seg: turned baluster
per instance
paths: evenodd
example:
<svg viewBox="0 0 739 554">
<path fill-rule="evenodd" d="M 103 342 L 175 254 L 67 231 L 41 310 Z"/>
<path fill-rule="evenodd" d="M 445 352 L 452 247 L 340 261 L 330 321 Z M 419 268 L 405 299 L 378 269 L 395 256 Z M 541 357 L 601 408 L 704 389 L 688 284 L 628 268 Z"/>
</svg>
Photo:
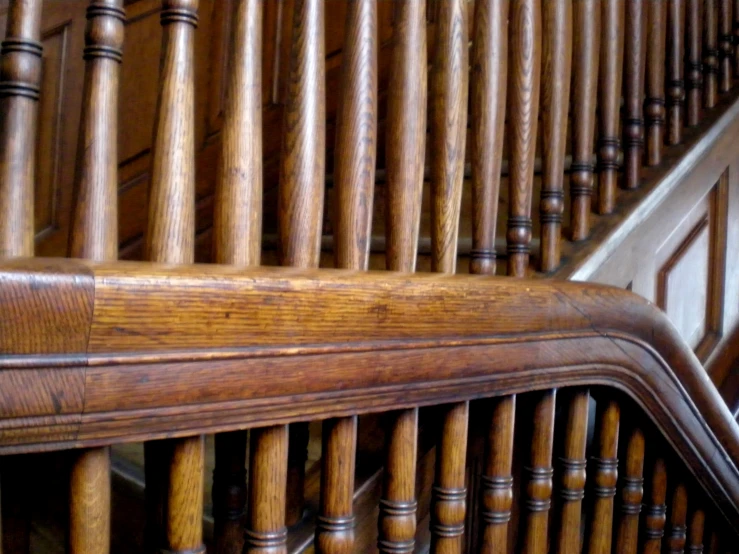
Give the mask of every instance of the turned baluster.
<svg viewBox="0 0 739 554">
<path fill-rule="evenodd" d="M 560 262 L 561 227 L 564 208 L 564 167 L 566 146 L 572 60 L 572 0 L 562 0 L 557 2 L 543 2 L 542 32 L 543 36 L 542 55 L 541 105 L 542 145 L 542 175 L 540 207 L 541 241 L 541 271 L 546 272 L 552 271 L 558 267 Z"/>
<path fill-rule="evenodd" d="M 733 57 L 734 53 L 733 40 L 733 16 L 732 11 L 733 5 L 732 0 L 718 0 L 718 39 L 719 61 L 719 92 L 727 92 L 732 88 L 733 72 Z"/>
<path fill-rule="evenodd" d="M 643 431 L 638 427 L 632 425 L 626 434 L 623 464 L 620 474 L 620 504 L 619 508 L 620 514 L 616 535 L 615 551 L 624 554 L 636 554 L 638 543 L 639 519 L 642 509 L 643 487 L 644 481 L 643 476 L 645 441 Z"/>
<path fill-rule="evenodd" d="M 160 85 L 152 158 L 148 225 L 145 241 L 145 258 L 150 261 L 174 264 L 188 264 L 194 262 L 195 214 L 194 68 L 194 39 L 197 22 L 198 0 L 163 0 L 161 15 L 163 31 Z M 203 552 L 202 527 L 204 452 L 203 436 L 146 443 L 145 448 L 148 544 L 150 549 L 165 548 L 173 552 Z"/>
<path fill-rule="evenodd" d="M 692 508 L 688 520 L 688 529 L 686 554 L 703 554 L 704 549 L 703 542 L 704 538 L 705 516 L 705 512 L 699 508 Z"/>
<path fill-rule="evenodd" d="M 666 93 L 667 113 L 667 144 L 674 145 L 682 143 L 683 125 L 683 108 L 685 97 L 684 64 L 685 9 L 684 0 L 668 0 L 667 31 L 666 45 L 667 49 L 667 89 Z"/>
<path fill-rule="evenodd" d="M 524 276 L 528 268 L 530 243 L 532 230 L 531 209 L 538 116 L 541 55 L 541 0 L 512 0 L 510 6 L 510 37 L 508 83 L 508 117 L 510 150 L 509 183 L 510 197 L 507 230 L 508 275 Z"/>
<path fill-rule="evenodd" d="M 472 248 L 470 254 L 470 273 L 494 275 L 496 271 L 495 239 L 505 123 L 508 53 L 508 20 L 509 0 L 480 0 L 475 2 L 471 73 L 471 112 L 472 212 Z"/>
<path fill-rule="evenodd" d="M 644 107 L 646 123 L 646 163 L 650 166 L 660 165 L 662 158 L 662 150 L 664 139 L 664 129 L 666 112 L 665 105 L 665 65 L 667 0 L 648 0 L 647 4 L 648 8 L 646 78 L 646 98 Z"/>
<path fill-rule="evenodd" d="M 683 554 L 687 541 L 687 525 L 686 527 L 688 504 L 688 498 L 686 486 L 683 481 L 679 481 L 671 487 L 669 526 L 669 533 L 666 539 L 666 549 L 669 554 Z"/>
<path fill-rule="evenodd" d="M 623 0 L 602 0 L 603 41 L 600 54 L 599 107 L 599 122 L 598 157 L 599 177 L 598 211 L 602 214 L 611 214 L 615 208 L 618 179 L 618 161 L 620 145 L 619 134 L 619 115 L 621 99 L 624 52 L 624 22 L 625 6 Z"/>
<path fill-rule="evenodd" d="M 582 503 L 585 493 L 586 471 L 586 461 L 585 456 L 588 425 L 589 392 L 585 390 L 575 392 L 566 397 L 567 415 L 562 451 L 562 455 L 558 458 L 559 472 L 558 480 L 559 512 L 559 524 L 557 546 L 556 552 L 563 554 L 581 551 L 581 521 Z"/>
<path fill-rule="evenodd" d="M 388 117 L 386 147 L 387 180 L 386 265 L 389 270 L 411 272 L 415 271 L 423 184 L 426 123 L 427 80 L 426 71 L 426 4 L 424 0 L 409 0 L 396 4 L 392 57 L 388 90 Z M 414 551 L 417 507 L 415 492 L 418 422 L 418 409 L 409 409 L 393 414 L 387 436 L 387 451 L 382 495 L 380 501 L 378 546 L 379 552 L 391 554 L 410 553 Z"/>
<path fill-rule="evenodd" d="M 643 102 L 645 87 L 646 46 L 646 18 L 647 14 L 646 3 L 642 0 L 626 0 L 625 28 L 624 67 L 624 113 L 623 134 L 624 156 L 624 188 L 633 189 L 638 187 L 640 183 L 642 164 L 642 155 L 644 147 L 644 133 Z"/>
<path fill-rule="evenodd" d="M 702 47 L 703 43 L 703 8 L 704 0 L 687 0 L 686 17 L 686 50 L 687 122 L 687 126 L 695 126 L 700 122 L 702 109 L 703 79 Z"/>
<path fill-rule="evenodd" d="M 719 64 L 718 35 L 718 0 L 705 0 L 704 9 L 703 47 L 704 59 L 704 79 L 703 100 L 705 108 L 712 108 L 717 104 L 718 86 Z"/>
<path fill-rule="evenodd" d="M 661 550 L 661 545 L 666 519 L 667 474 L 664 460 L 656 457 L 649 466 L 649 475 L 648 496 L 645 508 L 643 512 L 643 538 L 640 554 L 659 554 Z"/>
<path fill-rule="evenodd" d="M 376 149 L 377 107 L 377 16 L 375 0 L 359 0 L 349 3 L 346 22 L 346 41 L 343 52 L 342 79 L 338 110 L 335 155 L 335 186 L 337 201 L 335 213 L 335 259 L 337 267 L 366 271 L 368 266 L 373 204 Z M 315 546 L 318 553 L 354 553 L 354 526 L 353 501 L 357 430 L 357 417 L 330 419 L 323 423 L 320 511 L 317 521 Z"/>
<path fill-rule="evenodd" d="M 593 493 L 592 514 L 590 521 L 587 554 L 609 554 L 611 550 L 611 545 L 613 522 L 613 508 L 618 472 L 618 461 L 617 457 L 620 415 L 620 409 L 619 404 L 612 400 L 602 399 L 598 401 L 596 416 L 596 447 L 595 456 L 591 457 L 592 495 Z"/>
<path fill-rule="evenodd" d="M 238 0 L 234 8 L 234 29 L 230 47 L 230 71 L 225 99 L 221 157 L 215 193 L 213 233 L 213 259 L 215 263 L 241 265 L 259 265 L 261 252 L 262 208 L 262 122 L 261 117 L 262 3 L 257 0 Z M 246 456 L 247 434 L 245 430 L 215 435 L 215 462 L 212 491 L 215 551 L 220 554 L 241 554 L 243 543 L 242 523 L 246 500 Z"/>
<path fill-rule="evenodd" d="M 86 61 L 77 166 L 76 171 L 76 203 L 72 225 L 69 256 L 102 261 L 116 260 L 118 256 L 118 221 L 117 198 L 118 176 L 117 130 L 119 70 L 122 54 L 125 17 L 122 0 L 92 0 L 87 10 L 84 57 Z M 110 454 L 108 447 L 78 451 L 73 463 L 70 488 L 69 553 L 108 553 L 110 546 Z"/>
<path fill-rule="evenodd" d="M 733 48 L 733 70 L 734 78 L 739 78 L 739 0 L 734 0 L 732 9 L 733 21 L 732 27 L 733 29 L 733 42 L 732 40 Z"/>
</svg>

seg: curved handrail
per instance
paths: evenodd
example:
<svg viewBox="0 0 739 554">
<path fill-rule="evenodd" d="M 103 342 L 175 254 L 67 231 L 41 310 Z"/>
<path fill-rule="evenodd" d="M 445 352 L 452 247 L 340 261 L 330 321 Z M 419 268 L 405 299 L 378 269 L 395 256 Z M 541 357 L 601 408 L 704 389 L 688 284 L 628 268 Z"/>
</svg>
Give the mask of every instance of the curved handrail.
<svg viewBox="0 0 739 554">
<path fill-rule="evenodd" d="M 199 265 L 179 267 L 123 262 L 97 264 L 74 260 L 18 259 L 0 263 L 0 454 L 75 447 L 210 432 L 430 404 L 572 385 L 605 385 L 621 389 L 643 407 L 725 515 L 739 529 L 739 428 L 700 364 L 663 313 L 642 298 L 620 289 L 582 283 L 459 276 Z"/>
</svg>

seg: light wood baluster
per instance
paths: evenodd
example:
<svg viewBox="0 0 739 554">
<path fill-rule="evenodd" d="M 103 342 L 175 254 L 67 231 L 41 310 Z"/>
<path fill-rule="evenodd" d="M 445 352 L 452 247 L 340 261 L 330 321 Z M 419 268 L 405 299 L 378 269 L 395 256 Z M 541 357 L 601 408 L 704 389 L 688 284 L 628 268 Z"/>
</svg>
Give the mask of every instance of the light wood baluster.
<svg viewBox="0 0 739 554">
<path fill-rule="evenodd" d="M 337 202 L 335 213 L 335 259 L 337 267 L 366 271 L 368 265 L 373 205 L 377 131 L 377 13 L 375 0 L 358 0 L 348 4 L 346 24 L 346 41 L 343 52 L 342 79 L 337 118 L 337 129 L 335 153 L 335 186 Z M 357 417 L 329 419 L 323 425 L 320 513 L 317 519 L 315 548 L 318 553 L 335 554 L 355 552 L 353 501 L 357 430 Z"/>
<path fill-rule="evenodd" d="M 619 138 L 619 115 L 621 99 L 624 52 L 624 26 L 625 4 L 624 0 L 602 0 L 602 9 L 603 41 L 601 48 L 598 92 L 599 90 L 599 112 L 598 166 L 599 170 L 598 210 L 599 214 L 611 214 L 615 208 L 619 165 L 618 161 L 621 142 Z"/>
<path fill-rule="evenodd" d="M 639 517 L 642 510 L 643 487 L 644 483 L 643 474 L 645 442 L 644 435 L 640 427 L 632 426 L 628 431 L 624 449 L 625 453 L 620 480 L 621 497 L 620 502 L 620 515 L 616 537 L 616 544 L 615 551 L 624 554 L 636 554 L 638 543 Z"/>
<path fill-rule="evenodd" d="M 645 554 L 660 554 L 666 519 L 666 508 L 667 478 L 665 463 L 662 458 L 657 458 L 649 465 L 649 489 L 648 498 L 644 512 L 643 531 L 643 538 L 640 553 Z"/>
<path fill-rule="evenodd" d="M 704 0 L 704 35 L 703 39 L 704 67 L 704 92 L 703 99 L 704 107 L 709 109 L 715 107 L 717 102 L 718 88 L 719 62 L 718 37 L 718 0 Z"/>
<path fill-rule="evenodd" d="M 665 106 L 665 65 L 667 0 L 648 0 L 647 51 L 646 74 L 646 99 L 644 108 L 646 121 L 646 163 L 650 166 L 655 166 L 661 163 L 664 138 L 664 131 L 666 111 Z"/>
<path fill-rule="evenodd" d="M 688 504 L 688 495 L 686 486 L 683 481 L 677 481 L 671 488 L 671 496 L 669 522 L 669 534 L 666 540 L 666 549 L 669 554 L 683 554 L 687 541 L 687 525 L 686 527 Z"/>
<path fill-rule="evenodd" d="M 509 0 L 480 0 L 475 3 L 474 20 L 476 21 L 472 46 L 471 83 L 471 112 L 472 212 L 472 249 L 470 253 L 470 273 L 492 275 L 496 272 L 495 239 L 504 136 L 508 57 L 508 22 Z"/>
<path fill-rule="evenodd" d="M 610 554 L 611 548 L 613 521 L 613 508 L 618 472 L 618 445 L 620 414 L 620 406 L 616 401 L 603 399 L 598 402 L 596 416 L 597 450 L 591 460 L 592 492 L 593 496 L 592 515 L 590 521 L 587 554 Z"/>
<path fill-rule="evenodd" d="M 415 271 L 423 183 L 426 122 L 427 81 L 426 70 L 426 5 L 424 0 L 408 0 L 394 4 L 396 9 L 388 97 L 388 124 L 386 146 L 387 156 L 387 212 L 386 233 L 387 241 L 386 264 L 388 270 L 411 272 Z M 387 437 L 387 449 L 383 490 L 380 502 L 378 548 L 381 554 L 409 553 L 414 552 L 417 503 L 415 496 L 418 422 L 418 409 L 409 409 L 393 414 Z"/>
<path fill-rule="evenodd" d="M 194 262 L 195 214 L 194 68 L 194 41 L 198 4 L 197 0 L 163 0 L 161 18 L 163 30 L 161 74 L 152 159 L 148 225 L 145 241 L 145 258 L 150 261 L 174 264 L 188 264 Z M 169 441 L 150 442 L 145 445 L 147 512 L 147 528 L 149 549 L 166 548 L 173 552 L 203 552 L 202 527 L 204 452 L 203 436 Z"/>
<path fill-rule="evenodd" d="M 78 151 L 80 155 L 76 172 L 76 203 L 72 225 L 69 255 L 103 262 L 118 258 L 118 220 L 117 199 L 118 177 L 117 129 L 119 69 L 122 56 L 125 16 L 122 0 L 92 0 L 87 10 L 87 24 L 84 55 L 86 62 Z M 109 447 L 76 451 L 71 474 L 69 544 L 69 553 L 104 554 L 110 551 L 111 488 Z"/>
<path fill-rule="evenodd" d="M 683 127 L 683 118 L 685 95 L 684 67 L 685 59 L 685 0 L 668 0 L 667 33 L 666 45 L 667 49 L 667 74 L 666 78 L 667 86 L 666 96 L 667 110 L 667 144 L 674 145 L 682 143 Z"/>
<path fill-rule="evenodd" d="M 636 189 L 640 184 L 642 165 L 642 155 L 644 147 L 644 126 L 643 103 L 645 87 L 647 8 L 645 0 L 626 0 L 624 64 L 624 119 L 623 132 L 624 154 L 624 188 L 629 189 Z"/>
<path fill-rule="evenodd" d="M 702 48 L 703 44 L 703 10 L 704 0 L 687 0 L 686 15 L 686 53 L 687 117 L 687 126 L 696 126 L 700 122 L 702 114 L 703 78 Z"/>
<path fill-rule="evenodd" d="M 213 259 L 215 263 L 245 266 L 259 265 L 261 256 L 262 209 L 262 70 L 261 66 L 263 3 L 258 0 L 238 0 L 233 8 L 234 30 L 230 45 L 230 68 L 224 111 L 221 158 L 215 192 L 213 234 Z M 236 431 L 215 435 L 215 463 L 212 492 L 214 524 L 214 547 L 217 554 L 241 554 L 243 546 L 243 522 L 246 500 L 246 461 L 247 431 Z"/>
<path fill-rule="evenodd" d="M 573 17 L 575 32 L 573 51 L 572 117 L 572 163 L 570 169 L 571 215 L 572 241 L 580 241 L 588 238 L 590 230 L 591 199 L 593 192 L 594 175 L 593 156 L 596 98 L 598 80 L 601 25 L 601 0 L 573 0 Z"/>
<path fill-rule="evenodd" d="M 704 550 L 704 544 L 705 512 L 700 508 L 696 508 L 692 507 L 690 512 L 688 528 L 688 536 L 686 554 L 703 554 Z"/>
<path fill-rule="evenodd" d="M 561 253 L 561 227 L 564 208 L 564 168 L 566 148 L 572 61 L 572 0 L 562 0 L 557 2 L 543 2 L 542 7 L 543 12 L 542 23 L 543 42 L 542 49 L 541 118 L 542 132 L 542 176 L 540 210 L 541 236 L 541 271 L 546 272 L 553 271 L 559 266 Z"/>
<path fill-rule="evenodd" d="M 559 468 L 559 520 L 557 546 L 556 552 L 563 554 L 581 551 L 581 525 L 582 503 L 585 494 L 586 472 L 586 461 L 585 457 L 587 437 L 589 402 L 590 396 L 588 390 L 583 390 L 566 395 L 567 417 L 562 452 L 558 460 Z"/>
<path fill-rule="evenodd" d="M 733 0 L 718 0 L 718 38 L 719 60 L 719 91 L 723 93 L 727 92 L 732 89 L 733 77 L 733 58 L 734 54 L 733 35 L 733 16 L 732 12 L 733 4 Z"/>
</svg>

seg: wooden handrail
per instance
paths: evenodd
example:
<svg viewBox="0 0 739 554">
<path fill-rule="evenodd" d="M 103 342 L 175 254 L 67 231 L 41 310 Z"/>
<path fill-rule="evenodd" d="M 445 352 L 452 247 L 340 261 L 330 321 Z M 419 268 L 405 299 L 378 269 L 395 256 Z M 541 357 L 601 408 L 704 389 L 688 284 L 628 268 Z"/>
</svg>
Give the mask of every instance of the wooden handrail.
<svg viewBox="0 0 739 554">
<path fill-rule="evenodd" d="M 630 292 L 591 284 L 482 277 L 193 265 L 180 267 L 141 263 L 19 258 L 0 264 L 0 301 L 5 315 L 0 326 L 0 455 L 197 434 L 354 414 L 575 385 L 603 385 L 622 390 L 632 397 L 648 414 L 730 522 L 739 523 L 739 428 L 700 364 L 663 313 Z"/>
</svg>

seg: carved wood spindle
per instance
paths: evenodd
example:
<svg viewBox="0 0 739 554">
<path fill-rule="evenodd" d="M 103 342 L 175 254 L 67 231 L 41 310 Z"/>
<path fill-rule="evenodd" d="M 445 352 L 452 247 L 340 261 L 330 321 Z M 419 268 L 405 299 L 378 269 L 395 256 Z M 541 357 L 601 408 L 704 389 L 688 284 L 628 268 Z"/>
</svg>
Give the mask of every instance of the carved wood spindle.
<svg viewBox="0 0 739 554">
<path fill-rule="evenodd" d="M 666 16 L 667 0 L 648 0 L 647 51 L 646 74 L 646 98 L 644 107 L 646 122 L 646 163 L 650 166 L 655 166 L 661 164 L 666 111 L 665 106 L 665 60 L 666 38 Z"/>
<path fill-rule="evenodd" d="M 523 551 L 529 554 L 543 554 L 547 552 L 548 544 L 548 522 L 552 491 L 552 460 L 556 390 L 533 393 L 532 425 L 531 444 L 528 461 L 524 469 L 525 480 L 523 493 L 525 512 L 522 516 L 524 526 L 523 533 Z"/>
<path fill-rule="evenodd" d="M 415 271 L 423 184 L 426 122 L 427 80 L 425 0 L 409 0 L 396 4 L 392 58 L 388 91 L 388 122 L 386 146 L 387 182 L 386 263 L 388 270 L 411 272 Z M 418 408 L 393 413 L 387 439 L 387 451 L 382 496 L 380 501 L 378 545 L 381 554 L 409 554 L 414 551 L 417 507 L 415 493 L 418 423 Z"/>
<path fill-rule="evenodd" d="M 644 127 L 643 102 L 645 87 L 647 9 L 644 0 L 626 0 L 625 20 L 624 75 L 624 118 L 623 133 L 624 155 L 624 188 L 629 189 L 636 189 L 640 184 L 644 143 Z"/>
<path fill-rule="evenodd" d="M 470 273 L 492 275 L 496 272 L 495 240 L 505 124 L 508 54 L 508 21 L 509 1 L 481 0 L 475 2 L 474 21 L 476 21 L 472 46 L 471 111 L 472 211 L 472 248 L 470 254 Z"/>
<path fill-rule="evenodd" d="M 717 102 L 718 90 L 719 61 L 718 38 L 718 0 L 705 0 L 704 9 L 704 25 L 703 29 L 704 35 L 703 39 L 704 65 L 704 92 L 703 97 L 704 107 L 709 109 L 715 107 Z"/>
<path fill-rule="evenodd" d="M 734 53 L 733 38 L 733 16 L 732 12 L 733 4 L 733 0 L 718 0 L 718 38 L 719 60 L 719 91 L 723 93 L 727 92 L 732 89 L 733 75 L 733 59 Z"/>
<path fill-rule="evenodd" d="M 667 474 L 664 460 L 660 458 L 655 458 L 649 467 L 649 477 L 650 477 L 648 498 L 644 512 L 644 527 L 641 554 L 659 554 L 661 550 L 661 545 L 666 519 Z"/>
<path fill-rule="evenodd" d="M 343 52 L 342 80 L 337 117 L 337 129 L 335 153 L 335 184 L 337 203 L 335 214 L 335 259 L 337 267 L 366 271 L 368 266 L 371 231 L 377 135 L 377 102 L 378 92 L 377 69 L 377 10 L 375 0 L 359 0 L 348 4 L 346 24 L 346 41 Z M 353 501 L 357 430 L 357 417 L 330 419 L 323 424 L 320 513 L 317 519 L 316 540 L 316 552 L 329 554 L 354 552 L 354 526 Z"/>
<path fill-rule="evenodd" d="M 703 8 L 704 0 L 687 0 L 686 15 L 686 77 L 687 99 L 686 122 L 688 126 L 698 125 L 702 116 L 703 78 L 702 47 L 703 43 Z"/>
<path fill-rule="evenodd" d="M 687 525 L 686 527 L 688 504 L 688 497 L 686 485 L 683 481 L 678 481 L 671 489 L 669 524 L 669 533 L 666 540 L 666 549 L 669 554 L 683 554 L 687 541 Z"/>
<path fill-rule="evenodd" d="M 510 35 L 508 83 L 508 115 L 510 154 L 509 183 L 510 199 L 507 229 L 508 275 L 523 276 L 527 273 L 532 228 L 531 215 L 531 203 L 533 184 L 540 88 L 541 44 L 541 0 L 512 0 L 510 7 Z"/>
<path fill-rule="evenodd" d="M 598 56 L 600 45 L 601 23 L 601 0 L 573 0 L 573 17 L 575 32 L 573 51 L 572 117 L 572 162 L 570 170 L 571 212 L 571 229 L 573 241 L 585 240 L 589 237 L 591 202 L 594 179 L 593 153 L 596 98 L 598 79 Z"/>
<path fill-rule="evenodd" d="M 572 61 L 572 0 L 563 0 L 556 2 L 543 2 L 542 7 L 543 12 L 542 23 L 543 42 L 541 104 L 542 146 L 542 175 L 540 209 L 541 237 L 541 271 L 548 272 L 556 269 L 560 262 L 561 231 L 562 217 L 564 210 L 564 167 L 566 147 Z"/>
<path fill-rule="evenodd" d="M 84 55 L 86 63 L 78 150 L 80 154 L 76 171 L 76 202 L 70 240 L 69 256 L 102 261 L 116 260 L 118 256 L 118 218 L 117 201 L 118 175 L 117 130 L 119 69 L 122 56 L 125 16 L 122 0 L 92 0 L 87 10 L 87 23 Z M 69 552 L 74 553 L 108 553 L 110 546 L 111 491 L 110 486 L 110 453 L 108 447 L 77 451 L 72 467 L 70 496 Z"/>
<path fill-rule="evenodd" d="M 582 501 L 585 494 L 586 472 L 586 461 L 585 457 L 588 425 L 588 412 L 590 395 L 586 389 L 569 394 L 566 399 L 567 409 L 567 422 L 564 434 L 562 453 L 558 460 L 559 468 L 559 526 L 556 552 L 562 554 L 581 551 L 581 523 Z"/>
<path fill-rule="evenodd" d="M 691 508 L 691 510 L 688 521 L 688 532 L 686 554 L 703 554 L 704 548 L 703 542 L 704 540 L 705 512 L 699 508 Z"/>
<path fill-rule="evenodd" d="M 595 456 L 591 457 L 591 466 L 593 502 L 588 541 L 588 554 L 609 554 L 611 550 L 613 519 L 613 508 L 618 472 L 618 445 L 620 410 L 619 404 L 612 400 L 598 400 L 596 415 L 596 447 Z"/>
<path fill-rule="evenodd" d="M 633 426 L 628 430 L 624 450 L 625 454 L 620 479 L 620 514 L 616 537 L 616 544 L 615 551 L 624 554 L 636 554 L 638 543 L 639 519 L 642 509 L 643 487 L 644 483 L 643 474 L 645 442 L 643 431 L 638 427 Z"/>
<path fill-rule="evenodd" d="M 234 30 L 230 45 L 230 70 L 225 101 L 221 159 L 215 192 L 213 234 L 213 258 L 215 263 L 245 266 L 259 265 L 261 256 L 262 209 L 262 70 L 261 65 L 263 4 L 257 0 L 238 0 L 234 8 Z M 242 526 L 246 501 L 246 456 L 247 434 L 245 430 L 215 435 L 215 463 L 212 492 L 215 551 L 220 554 L 241 554 L 244 539 Z"/>
<path fill-rule="evenodd" d="M 666 45 L 667 49 L 667 89 L 666 93 L 667 103 L 667 143 L 672 146 L 682 142 L 683 128 L 683 109 L 685 98 L 684 66 L 685 50 L 684 40 L 685 34 L 685 0 L 668 0 L 667 35 Z"/>
<path fill-rule="evenodd" d="M 624 52 L 624 26 L 625 4 L 623 0 L 602 0 L 603 43 L 601 47 L 599 81 L 598 86 L 600 115 L 599 119 L 598 162 L 599 171 L 598 212 L 602 214 L 611 214 L 615 208 L 618 179 L 618 159 L 621 142 L 619 138 L 619 115 L 622 91 L 622 83 Z"/>
<path fill-rule="evenodd" d="M 160 86 L 152 158 L 148 227 L 145 239 L 145 258 L 150 261 L 175 264 L 188 264 L 194 262 L 195 214 L 194 66 L 194 36 L 197 23 L 198 0 L 163 0 L 160 20 L 163 30 Z M 202 537 L 202 492 L 204 477 L 204 442 L 202 436 L 166 441 L 150 442 L 145 445 L 148 544 L 150 549 L 165 547 L 173 552 L 204 552 Z M 162 526 L 165 530 L 164 536 L 160 535 Z"/>
<path fill-rule="evenodd" d="M 733 27 L 733 69 L 734 79 L 739 78 L 739 0 L 734 0 L 732 9 L 733 21 L 732 29 Z"/>
</svg>

